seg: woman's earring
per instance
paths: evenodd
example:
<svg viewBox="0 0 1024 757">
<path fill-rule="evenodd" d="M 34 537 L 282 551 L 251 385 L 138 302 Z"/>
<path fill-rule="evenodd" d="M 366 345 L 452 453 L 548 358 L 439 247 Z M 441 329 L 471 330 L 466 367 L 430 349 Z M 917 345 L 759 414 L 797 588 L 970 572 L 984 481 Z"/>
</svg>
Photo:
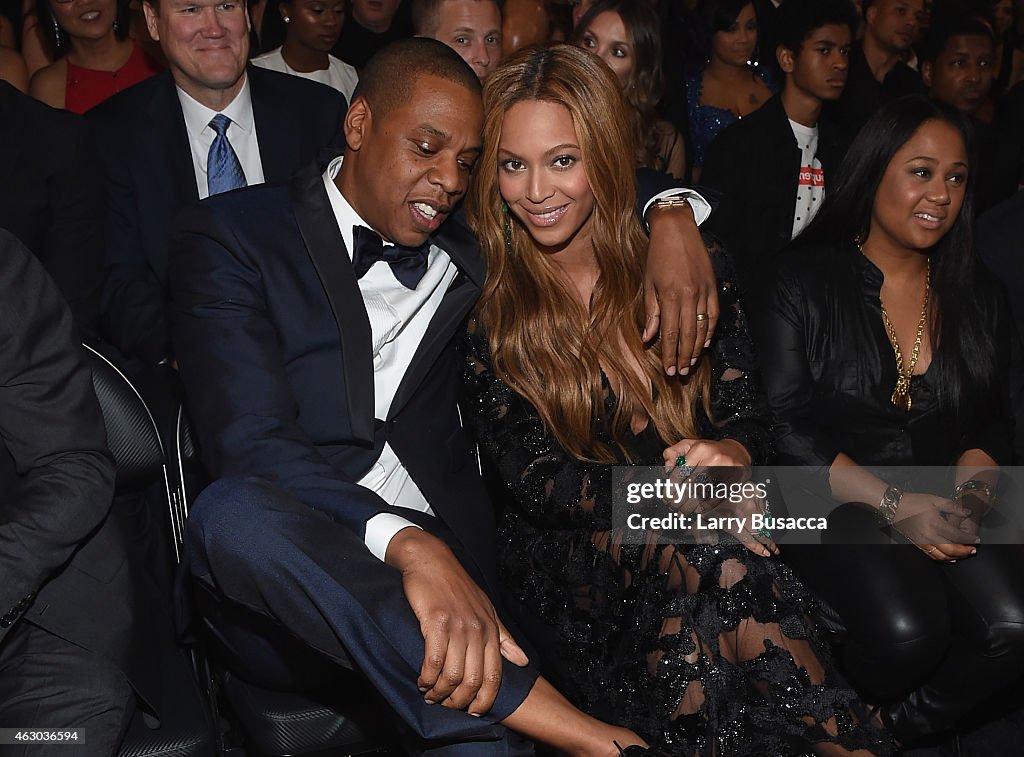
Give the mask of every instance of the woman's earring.
<svg viewBox="0 0 1024 757">
<path fill-rule="evenodd" d="M 284 23 L 289 24 L 291 20 L 289 16 L 285 16 L 283 17 Z"/>
<path fill-rule="evenodd" d="M 58 50 L 64 47 L 64 44 L 62 30 L 55 17 L 51 17 L 53 24 L 54 32 L 55 46 Z"/>
<path fill-rule="evenodd" d="M 115 19 L 113 23 L 113 30 L 116 35 L 119 31 L 119 28 L 118 21 Z"/>
</svg>

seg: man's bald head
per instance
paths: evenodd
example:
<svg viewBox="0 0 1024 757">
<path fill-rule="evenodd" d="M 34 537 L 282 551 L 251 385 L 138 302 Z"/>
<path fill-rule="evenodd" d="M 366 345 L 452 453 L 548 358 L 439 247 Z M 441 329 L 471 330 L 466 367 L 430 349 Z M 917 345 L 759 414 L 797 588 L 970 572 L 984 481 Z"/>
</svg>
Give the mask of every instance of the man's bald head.
<svg viewBox="0 0 1024 757">
<path fill-rule="evenodd" d="M 461 86 L 480 98 L 482 92 L 481 85 L 475 73 L 460 56 L 445 44 L 429 38 L 413 38 L 396 41 L 383 48 L 372 57 L 360 75 L 359 82 L 351 98 L 364 97 L 376 118 L 381 118 L 397 104 L 407 101 L 413 94 L 420 77 L 434 76 Z"/>
</svg>

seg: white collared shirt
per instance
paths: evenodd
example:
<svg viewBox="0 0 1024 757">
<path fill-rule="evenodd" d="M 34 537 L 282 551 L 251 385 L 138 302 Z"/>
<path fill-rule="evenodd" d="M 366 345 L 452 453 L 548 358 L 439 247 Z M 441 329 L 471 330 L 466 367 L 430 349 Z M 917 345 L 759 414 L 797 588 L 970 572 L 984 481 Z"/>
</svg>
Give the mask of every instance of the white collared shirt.
<svg viewBox="0 0 1024 757">
<path fill-rule="evenodd" d="M 264 176 L 254 118 L 248 77 L 244 74 L 245 80 L 238 94 L 230 104 L 220 111 L 232 121 L 225 133 L 240 163 L 248 185 L 264 183 Z M 180 87 L 176 87 L 184 118 L 192 155 L 193 168 L 200 200 L 209 197 L 207 173 L 207 161 L 211 145 L 217 135 L 209 123 L 218 113 L 195 100 Z"/>
<path fill-rule="evenodd" d="M 395 278 L 388 263 L 377 261 L 358 282 L 370 323 L 373 355 L 374 413 L 377 419 L 387 419 L 395 395 L 429 324 L 458 271 L 446 251 L 432 244 L 429 249 L 427 271 L 415 290 L 409 290 Z M 358 484 L 370 489 L 391 505 L 433 514 L 429 504 L 389 444 L 385 443 L 381 456 Z M 324 185 L 349 256 L 353 255 L 353 226 L 368 226 L 340 192 L 333 181 L 343 163 L 343 155 L 332 160 L 323 175 Z M 385 513 L 373 517 L 366 523 L 365 544 L 382 561 L 389 543 L 395 533 L 414 524 L 396 515 Z"/>
</svg>

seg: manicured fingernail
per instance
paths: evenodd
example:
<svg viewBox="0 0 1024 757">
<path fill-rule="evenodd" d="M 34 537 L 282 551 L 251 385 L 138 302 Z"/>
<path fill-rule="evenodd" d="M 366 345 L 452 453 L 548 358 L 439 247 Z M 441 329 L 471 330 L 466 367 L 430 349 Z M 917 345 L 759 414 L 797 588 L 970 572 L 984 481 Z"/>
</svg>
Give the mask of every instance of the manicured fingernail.
<svg viewBox="0 0 1024 757">
<path fill-rule="evenodd" d="M 680 374 L 683 375 L 688 375 L 690 370 L 689 367 L 685 367 L 680 370 Z"/>
<path fill-rule="evenodd" d="M 424 701 L 427 705 L 432 705 L 436 703 L 436 702 L 431 699 L 425 696 Z"/>
<path fill-rule="evenodd" d="M 711 340 L 709 339 L 704 343 L 703 347 L 706 348 L 710 347 L 711 343 Z"/>
<path fill-rule="evenodd" d="M 669 366 L 666 370 L 667 375 L 672 376 L 676 374 L 676 367 L 674 366 Z"/>
<path fill-rule="evenodd" d="M 972 555 L 978 554 L 977 553 L 977 549 L 973 547 L 970 553 Z"/>
<path fill-rule="evenodd" d="M 421 693 L 425 693 L 430 690 L 427 687 L 421 686 L 417 688 Z"/>
<path fill-rule="evenodd" d="M 695 365 L 698 361 L 698 359 L 697 357 L 693 357 L 690 362 L 690 366 L 691 366 Z"/>
</svg>

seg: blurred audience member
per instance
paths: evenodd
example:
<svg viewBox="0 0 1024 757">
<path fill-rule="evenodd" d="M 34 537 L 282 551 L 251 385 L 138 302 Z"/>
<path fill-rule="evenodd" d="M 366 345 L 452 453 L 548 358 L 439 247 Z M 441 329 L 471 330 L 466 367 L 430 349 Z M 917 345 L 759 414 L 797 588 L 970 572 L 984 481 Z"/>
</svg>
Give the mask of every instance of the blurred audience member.
<svg viewBox="0 0 1024 757">
<path fill-rule="evenodd" d="M 33 74 L 30 84 L 30 94 L 48 105 L 81 114 L 113 95 L 158 72 L 158 66 L 147 57 L 141 47 L 129 38 L 129 0 L 96 0 L 84 7 L 77 2 L 66 0 L 37 0 L 37 12 L 41 28 L 53 52 L 54 62 Z"/>
<path fill-rule="evenodd" d="M 595 0 L 568 0 L 572 10 L 572 24 L 575 31 L 579 25 L 581 19 L 587 14 L 591 7 L 595 2 Z"/>
<path fill-rule="evenodd" d="M 684 179 L 686 168 L 685 142 L 671 122 L 656 118 L 656 107 L 661 97 L 663 82 L 661 67 L 661 34 L 656 13 L 645 3 L 632 0 L 597 0 L 578 23 L 574 43 L 598 55 L 614 72 L 625 95 L 634 132 L 638 164 L 668 173 L 679 179 Z"/>
<path fill-rule="evenodd" d="M 22 92 L 27 92 L 28 86 L 28 76 L 24 60 L 17 50 L 5 47 L 0 47 L 0 80 L 7 82 Z"/>
<path fill-rule="evenodd" d="M 269 0 L 265 6 L 261 38 L 264 49 L 269 51 L 253 59 L 252 63 L 260 67 L 309 79 L 329 86 L 343 93 L 347 101 L 351 101 L 352 94 L 358 81 L 358 75 L 353 67 L 330 54 L 340 35 L 345 21 L 345 0 Z"/>
<path fill-rule="evenodd" d="M 864 37 L 852 50 L 847 84 L 842 97 L 827 108 L 830 116 L 838 123 L 844 123 L 853 135 L 882 104 L 906 94 L 924 92 L 919 74 L 904 62 L 903 57 L 911 49 L 924 13 L 924 0 L 863 0 L 865 24 Z"/>
<path fill-rule="evenodd" d="M 706 61 L 701 71 L 687 78 L 688 115 L 693 151 L 692 161 L 694 180 L 698 179 L 707 148 L 724 128 L 762 106 L 775 92 L 774 84 L 764 70 L 756 65 L 758 34 L 758 24 L 752 0 L 700 0 L 696 20 L 700 27 L 698 42 L 702 48 Z"/>
<path fill-rule="evenodd" d="M 103 266 L 103 227 L 102 176 L 87 126 L 79 117 L 48 107 L 0 82 L 0 226 L 18 237 L 38 258 L 70 306 L 81 335 L 89 340 L 95 337 Z"/>
<path fill-rule="evenodd" d="M 545 0 L 505 0 L 503 8 L 502 31 L 502 56 L 506 58 L 518 50 L 533 44 L 543 44 L 549 41 L 551 32 L 551 20 Z"/>
<path fill-rule="evenodd" d="M 37 0 L 20 0 L 21 31 L 19 44 L 21 54 L 25 61 L 29 76 L 30 77 L 37 71 L 53 63 L 53 56 L 49 49 L 38 18 L 36 10 Z"/>
<path fill-rule="evenodd" d="M 412 0 L 411 12 L 414 35 L 438 40 L 455 50 L 473 69 L 481 81 L 497 66 L 501 58 L 502 30 L 502 12 L 499 0 Z"/>
<path fill-rule="evenodd" d="M 249 24 L 244 5 L 205 0 L 146 0 L 144 6 L 149 32 L 159 41 L 171 69 L 109 100 L 90 114 L 96 123 L 108 194 L 108 234 L 101 320 L 106 337 L 122 351 L 151 365 L 171 357 L 166 319 L 168 244 L 172 218 L 180 208 L 213 194 L 248 185 L 287 178 L 328 144 L 339 144 L 346 105 L 343 95 L 325 86 L 301 78 L 246 65 L 249 49 Z M 205 52 L 212 40 L 220 49 L 216 55 Z"/>
<path fill-rule="evenodd" d="M 992 5 L 991 14 L 995 37 L 995 58 L 993 91 L 997 95 L 1004 93 L 1024 79 L 1024 52 L 1018 46 L 1021 39 L 1015 24 L 1013 0 L 997 0 Z"/>
<path fill-rule="evenodd" d="M 809 223 L 821 205 L 830 182 L 849 144 L 838 126 L 821 117 L 823 103 L 839 98 L 846 82 L 850 49 L 859 18 L 850 0 L 788 0 L 779 10 L 776 27 L 778 36 L 777 61 L 784 76 L 783 91 L 750 116 L 728 127 L 709 148 L 702 176 L 703 183 L 722 192 L 720 205 L 709 221 L 711 231 L 720 236 L 733 258 L 742 292 L 751 292 L 757 285 L 769 260 Z"/>
<path fill-rule="evenodd" d="M 993 124 L 993 105 L 990 97 L 993 80 L 995 49 L 991 27 L 978 16 L 956 13 L 938 17 L 925 46 L 921 74 L 931 99 L 954 108 L 971 117 L 976 136 L 975 207 L 980 212 L 1015 194 L 1021 177 L 1022 152 L 1019 138 Z"/>
<path fill-rule="evenodd" d="M 350 15 L 332 51 L 333 55 L 357 69 L 361 69 L 376 51 L 393 41 L 410 36 L 410 31 L 396 16 L 401 0 L 349 0 Z"/>
</svg>

